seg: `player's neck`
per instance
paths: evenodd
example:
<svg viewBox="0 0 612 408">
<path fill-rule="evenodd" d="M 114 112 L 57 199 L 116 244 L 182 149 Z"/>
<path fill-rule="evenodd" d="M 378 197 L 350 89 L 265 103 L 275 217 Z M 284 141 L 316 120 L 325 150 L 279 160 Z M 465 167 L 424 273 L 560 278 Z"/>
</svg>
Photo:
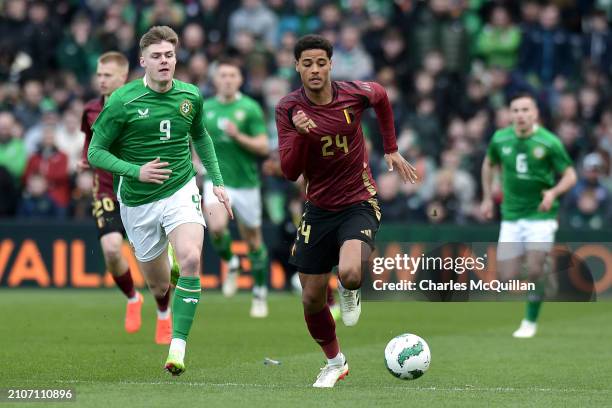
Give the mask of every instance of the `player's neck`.
<svg viewBox="0 0 612 408">
<path fill-rule="evenodd" d="M 230 95 L 217 94 L 217 99 L 223 104 L 228 104 L 233 102 L 238 99 L 238 93 L 234 93 L 236 94 Z"/>
<path fill-rule="evenodd" d="M 313 91 L 304 86 L 305 93 L 307 97 L 310 101 L 316 105 L 326 105 L 332 102 L 333 96 L 333 92 L 331 84 L 317 91 Z"/>
<path fill-rule="evenodd" d="M 173 80 L 172 79 L 168 81 L 154 81 L 150 78 L 145 75 L 144 80 L 145 86 L 149 87 L 149 88 L 158 93 L 164 93 L 170 90 L 172 87 Z"/>
<path fill-rule="evenodd" d="M 524 129 L 520 129 L 515 126 L 514 130 L 515 130 L 516 135 L 521 138 L 526 138 L 532 135 L 536 132 L 538 128 L 538 124 L 535 124 L 529 128 Z"/>
</svg>

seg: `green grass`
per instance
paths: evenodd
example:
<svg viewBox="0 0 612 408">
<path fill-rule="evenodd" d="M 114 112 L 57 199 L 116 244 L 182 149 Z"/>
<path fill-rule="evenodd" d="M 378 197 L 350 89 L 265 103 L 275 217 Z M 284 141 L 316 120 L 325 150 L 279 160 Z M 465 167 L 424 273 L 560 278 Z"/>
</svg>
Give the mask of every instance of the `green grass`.
<svg viewBox="0 0 612 408">
<path fill-rule="evenodd" d="M 270 318 L 257 321 L 248 317 L 250 298 L 246 293 L 228 300 L 215 293 L 204 293 L 188 343 L 185 375 L 174 379 L 162 370 L 168 348 L 154 344 L 154 301 L 146 296 L 142 329 L 138 334 L 127 335 L 122 328 L 124 302 L 118 291 L 22 290 L 0 290 L 0 354 L 3 364 L 0 373 L 0 387 L 75 388 L 77 403 L 47 404 L 56 406 L 117 407 L 313 406 L 355 407 L 390 406 L 602 406 L 612 404 L 611 340 L 612 336 L 612 303 L 573 304 L 561 303 L 544 305 L 538 337 L 528 340 L 515 340 L 510 335 L 519 323 L 524 307 L 522 303 L 433 303 L 365 302 L 358 326 L 349 329 L 338 323 L 338 336 L 351 368 L 350 375 L 331 390 L 314 390 L 311 385 L 323 363 L 323 356 L 305 329 L 299 298 L 289 295 L 270 295 Z M 383 363 L 383 348 L 390 338 L 404 332 L 413 332 L 425 338 L 432 349 L 432 366 L 423 377 L 414 381 L 401 381 L 388 374 Z M 264 366 L 264 357 L 280 360 L 281 366 Z"/>
</svg>

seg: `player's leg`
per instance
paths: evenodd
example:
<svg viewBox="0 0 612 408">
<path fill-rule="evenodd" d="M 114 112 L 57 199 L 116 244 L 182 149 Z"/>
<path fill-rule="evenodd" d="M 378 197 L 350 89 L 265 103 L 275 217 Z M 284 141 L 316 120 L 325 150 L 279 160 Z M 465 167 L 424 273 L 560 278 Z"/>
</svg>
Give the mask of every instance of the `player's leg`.
<svg viewBox="0 0 612 408">
<path fill-rule="evenodd" d="M 309 332 L 314 340 L 319 344 L 327 359 L 327 363 L 320 372 L 313 386 L 318 387 L 333 387 L 337 381 L 348 374 L 348 366 L 344 357 L 340 351 L 336 336 L 334 320 L 326 303 L 326 293 L 332 267 L 338 264 L 338 247 L 336 238 L 340 219 L 336 213 L 323 210 L 307 202 L 304 213 L 298 229 L 296 239 L 291 251 L 290 263 L 297 268 L 302 288 L 302 299 L 305 319 Z"/>
<path fill-rule="evenodd" d="M 344 378 L 348 373 L 348 365 L 344 356 L 340 351 L 339 343 L 336 337 L 335 327 L 335 323 L 326 301 L 326 293 L 331 273 L 317 274 L 309 274 L 299 273 L 300 280 L 302 285 L 302 300 L 304 312 L 304 316 L 309 332 L 312 337 L 319 345 L 327 358 L 327 363 L 320 373 L 313 385 L 315 387 L 326 388 L 333 387 L 337 381 Z"/>
<path fill-rule="evenodd" d="M 231 251 L 231 245 L 232 239 L 228 228 L 229 218 L 224 206 L 217 199 L 213 192 L 213 183 L 207 180 L 204 184 L 204 205 L 205 209 L 204 214 L 211 242 L 216 252 L 222 260 L 228 263 L 228 274 L 225 278 L 222 287 L 223 294 L 228 297 L 233 296 L 237 290 L 237 280 L 240 270 L 240 259 Z M 233 202 L 231 195 L 229 199 Z M 226 189 L 229 195 L 230 190 Z"/>
<path fill-rule="evenodd" d="M 159 344 L 169 344 L 171 337 L 171 314 L 169 309 L 170 291 L 170 265 L 167 252 L 168 241 L 159 221 L 162 217 L 163 203 L 155 202 L 149 204 L 133 207 L 121 205 L 121 217 L 127 235 L 132 246 L 141 271 L 149 288 L 157 303 L 157 319 L 155 341 Z"/>
<path fill-rule="evenodd" d="M 204 237 L 204 229 L 201 224 L 193 223 L 185 223 L 176 227 L 170 232 L 169 237 L 175 252 L 180 268 L 180 276 L 176 285 L 173 303 L 173 327 L 172 340 L 166 365 L 166 369 L 174 375 L 179 375 L 185 370 L 184 361 L 186 343 L 200 298 L 201 292 L 200 274 L 202 249 Z"/>
<path fill-rule="evenodd" d="M 135 289 L 128 263 L 124 258 L 121 252 L 123 241 L 123 235 L 118 232 L 111 232 L 103 235 L 100 239 L 100 242 L 107 270 L 111 275 L 116 284 L 128 299 L 127 303 L 125 321 L 125 330 L 129 333 L 135 333 L 141 328 L 141 312 L 143 301 L 142 295 Z"/>
<path fill-rule="evenodd" d="M 251 317 L 260 318 L 264 318 L 268 316 L 267 294 L 268 264 L 268 258 L 267 249 L 263 241 L 261 227 L 250 228 L 239 220 L 238 225 L 241 237 L 247 242 L 249 250 L 248 256 L 251 263 L 251 269 L 254 280 L 253 293 L 253 299 L 250 313 Z"/>
<path fill-rule="evenodd" d="M 172 318 L 169 306 L 170 296 L 170 269 L 171 267 L 167 251 L 164 247 L 162 252 L 154 258 L 148 261 L 138 261 L 140 269 L 150 290 L 156 301 L 157 305 L 157 316 L 155 338 L 156 344 L 170 344 L 172 336 Z"/>
<path fill-rule="evenodd" d="M 362 280 L 362 270 L 364 263 L 368 263 L 374 246 L 374 240 L 380 224 L 380 210 L 376 198 L 371 198 L 370 200 L 354 205 L 343 211 L 338 230 L 338 242 L 340 246 L 338 269 L 338 284 L 342 319 L 345 325 L 352 326 L 358 322 L 361 311 L 360 289 Z"/>
<path fill-rule="evenodd" d="M 120 215 L 119 206 L 117 202 L 110 197 L 105 196 L 93 202 L 93 210 L 95 217 L 106 269 L 111 275 L 117 286 L 124 294 L 128 299 L 124 326 L 127 333 L 135 333 L 141 328 L 141 312 L 143 301 L 143 297 L 139 292 L 135 290 L 133 281 L 127 260 L 122 255 L 123 236 L 124 230 Z"/>
<path fill-rule="evenodd" d="M 247 242 L 249 248 L 249 252 L 248 256 L 251 262 L 251 271 L 254 279 L 252 307 L 250 313 L 252 317 L 265 317 L 268 315 L 267 298 L 267 284 L 269 271 L 268 252 L 262 237 L 261 224 L 262 226 L 262 205 L 261 194 L 259 188 L 241 188 L 239 189 L 231 189 L 232 197 L 231 195 L 232 205 L 236 216 L 241 237 Z"/>
<path fill-rule="evenodd" d="M 526 220 L 523 222 L 524 236 L 526 243 L 526 266 L 529 282 L 535 284 L 535 289 L 529 292 L 527 296 L 527 303 L 524 317 L 518 330 L 513 333 L 514 337 L 519 338 L 530 338 L 536 335 L 537 329 L 537 322 L 544 297 L 545 283 L 546 278 L 545 273 L 546 262 L 548 254 L 552 248 L 555 233 L 557 229 L 557 224 L 556 220 Z"/>
</svg>

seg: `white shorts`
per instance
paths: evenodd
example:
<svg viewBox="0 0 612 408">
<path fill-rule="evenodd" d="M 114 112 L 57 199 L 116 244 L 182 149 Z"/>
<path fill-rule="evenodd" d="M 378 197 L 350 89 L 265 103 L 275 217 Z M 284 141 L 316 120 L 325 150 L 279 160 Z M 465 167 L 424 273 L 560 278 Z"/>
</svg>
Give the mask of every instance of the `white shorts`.
<svg viewBox="0 0 612 408">
<path fill-rule="evenodd" d="M 242 224 L 249 228 L 256 228 L 262 226 L 262 206 L 260 188 L 234 188 L 225 186 L 225 189 L 230 199 L 235 215 Z M 219 202 L 213 191 L 213 182 L 207 180 L 204 184 L 204 200 L 205 206 Z"/>
<path fill-rule="evenodd" d="M 201 209 L 201 198 L 195 179 L 193 177 L 188 183 L 169 197 L 143 205 L 132 207 L 120 204 L 121 218 L 129 240 L 134 250 L 135 256 L 140 262 L 148 262 L 158 257 L 168 245 L 168 234 L 179 225 L 187 223 L 197 223 L 206 226 Z"/>
<path fill-rule="evenodd" d="M 527 251 L 540 251 L 549 252 L 554 244 L 555 234 L 558 228 L 558 223 L 556 219 L 538 220 L 531 220 L 523 219 L 515 221 L 502 221 L 498 240 L 499 244 L 497 250 L 497 260 L 503 260 L 512 259 L 521 256 Z"/>
</svg>

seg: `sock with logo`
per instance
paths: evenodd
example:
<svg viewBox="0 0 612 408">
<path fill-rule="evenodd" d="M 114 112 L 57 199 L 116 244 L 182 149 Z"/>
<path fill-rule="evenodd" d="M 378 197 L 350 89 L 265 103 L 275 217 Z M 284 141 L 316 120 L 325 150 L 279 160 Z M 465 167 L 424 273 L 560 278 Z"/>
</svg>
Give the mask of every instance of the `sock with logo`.
<svg viewBox="0 0 612 408">
<path fill-rule="evenodd" d="M 306 323 L 309 331 L 312 337 L 319 345 L 328 359 L 332 359 L 338 356 L 340 350 L 335 331 L 335 323 L 329 308 L 326 304 L 325 307 L 320 311 L 314 314 L 304 314 Z"/>
<path fill-rule="evenodd" d="M 253 250 L 249 252 L 248 256 L 251 263 L 251 267 L 252 273 L 254 280 L 254 285 L 259 287 L 263 287 L 267 285 L 268 271 L 268 258 L 267 249 L 263 243 L 257 250 Z"/>
<path fill-rule="evenodd" d="M 186 340 L 193 322 L 197 306 L 199 302 L 201 291 L 200 277 L 180 276 L 177 282 L 172 308 L 173 312 L 172 316 L 173 320 L 173 330 L 172 339 L 176 338 Z"/>
<path fill-rule="evenodd" d="M 233 254 L 231 248 L 231 236 L 228 230 L 226 229 L 220 234 L 213 234 L 211 242 L 217 253 L 223 260 L 228 261 L 232 258 Z"/>
</svg>

